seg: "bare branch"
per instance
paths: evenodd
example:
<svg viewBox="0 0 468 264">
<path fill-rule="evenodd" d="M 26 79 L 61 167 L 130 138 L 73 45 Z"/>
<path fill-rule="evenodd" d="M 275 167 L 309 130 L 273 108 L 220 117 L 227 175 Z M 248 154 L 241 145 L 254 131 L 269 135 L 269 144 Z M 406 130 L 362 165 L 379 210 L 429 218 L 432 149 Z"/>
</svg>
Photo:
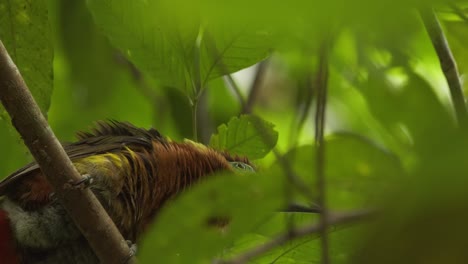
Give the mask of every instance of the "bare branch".
<svg viewBox="0 0 468 264">
<path fill-rule="evenodd" d="M 448 84 L 452 101 L 454 106 L 457 119 L 460 126 L 466 129 L 468 128 L 468 116 L 464 97 L 462 89 L 462 85 L 460 80 L 456 62 L 453 56 L 446 38 L 443 31 L 440 23 L 434 11 L 430 8 L 424 8 L 419 11 L 427 32 L 431 40 L 440 62 L 441 68 L 444 74 Z"/>
<path fill-rule="evenodd" d="M 240 264 L 247 263 L 251 260 L 277 247 L 281 246 L 294 239 L 300 238 L 320 233 L 322 223 L 317 224 L 313 224 L 290 230 L 285 233 L 280 235 L 275 238 L 232 259 L 228 260 L 221 260 L 214 262 L 217 264 Z M 358 211 L 346 213 L 340 213 L 330 214 L 328 220 L 327 225 L 348 224 L 354 223 L 369 217 L 372 215 L 372 212 L 365 210 L 361 211 Z"/>
<path fill-rule="evenodd" d="M 102 263 L 123 263 L 127 261 L 134 262 L 135 260 L 126 242 L 102 206 L 94 195 L 89 189 L 81 190 L 68 190 L 63 187 L 67 182 L 81 180 L 81 176 L 76 170 L 68 156 L 55 136 L 28 89 L 19 71 L 7 52 L 2 42 L 0 40 L 0 99 L 11 118 L 13 124 L 18 131 L 43 172 L 53 187 L 58 199 L 70 215 Z"/>
<path fill-rule="evenodd" d="M 225 80 L 233 90 L 237 97 L 241 106 L 241 109 L 244 109 L 246 107 L 246 103 L 241 91 L 237 83 L 233 78 L 231 74 L 229 74 L 227 68 L 224 64 L 222 60 L 220 60 L 219 63 L 220 67 L 223 69 L 223 73 L 225 74 L 224 78 Z"/>
</svg>

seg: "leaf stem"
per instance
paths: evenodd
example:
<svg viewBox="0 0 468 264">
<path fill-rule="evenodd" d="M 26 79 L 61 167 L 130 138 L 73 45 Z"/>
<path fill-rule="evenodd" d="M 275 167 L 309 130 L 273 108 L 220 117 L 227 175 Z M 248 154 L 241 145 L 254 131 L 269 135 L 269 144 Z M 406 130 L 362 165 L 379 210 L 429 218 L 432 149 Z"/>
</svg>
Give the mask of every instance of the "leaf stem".
<svg viewBox="0 0 468 264">
<path fill-rule="evenodd" d="M 456 62 L 451 51 L 447 40 L 440 23 L 435 13 L 432 8 L 429 7 L 425 8 L 421 8 L 419 12 L 427 32 L 430 38 L 439 59 L 441 68 L 447 81 L 449 88 L 452 101 L 455 109 L 455 113 L 459 124 L 462 128 L 467 129 L 468 127 L 468 114 L 462 89 L 462 85 L 460 80 Z"/>
<path fill-rule="evenodd" d="M 227 70 L 225 66 L 223 68 L 222 66 L 224 65 L 220 59 L 220 63 L 219 64 L 222 68 L 225 75 L 224 77 L 227 82 L 231 88 L 232 88 L 238 99 L 241 106 L 241 109 L 244 109 L 246 105 L 246 102 L 239 87 L 233 78 L 231 74 L 227 73 Z"/>
<path fill-rule="evenodd" d="M 326 264 L 330 263 L 329 256 L 329 246 L 327 230 L 328 226 L 328 211 L 326 201 L 326 193 L 325 162 L 325 147 L 324 136 L 326 113 L 327 94 L 328 86 L 328 62 L 329 42 L 325 37 L 319 51 L 319 57 L 317 77 L 316 81 L 317 95 L 317 105 L 315 119 L 315 134 L 316 156 L 316 171 L 318 195 L 317 199 L 319 207 L 321 208 L 322 212 L 319 219 L 319 224 L 320 230 L 322 263 Z"/>
<path fill-rule="evenodd" d="M 190 99 L 192 116 L 192 135 L 193 140 L 198 141 L 198 125 L 197 114 L 198 102 L 203 90 L 201 79 L 201 47 L 204 35 L 204 27 L 200 26 L 198 35 L 196 41 L 196 48 L 194 54 L 194 68 L 192 88 L 193 88 L 193 92 Z"/>
<path fill-rule="evenodd" d="M 191 100 L 191 104 L 192 120 L 192 124 L 193 140 L 196 141 L 198 140 L 198 120 L 197 116 L 198 104 L 198 98 L 196 98 Z"/>
</svg>

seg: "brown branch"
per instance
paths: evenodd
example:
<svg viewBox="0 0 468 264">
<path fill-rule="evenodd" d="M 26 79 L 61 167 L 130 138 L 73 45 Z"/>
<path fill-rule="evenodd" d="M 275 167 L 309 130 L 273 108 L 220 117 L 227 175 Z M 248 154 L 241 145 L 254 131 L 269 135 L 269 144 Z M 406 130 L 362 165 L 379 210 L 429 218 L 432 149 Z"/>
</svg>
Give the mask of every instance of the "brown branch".
<svg viewBox="0 0 468 264">
<path fill-rule="evenodd" d="M 462 128 L 468 128 L 468 114 L 462 89 L 462 85 L 460 80 L 456 62 L 451 51 L 447 40 L 445 36 L 440 23 L 432 8 L 422 8 L 420 11 L 420 15 L 429 36 L 440 61 L 441 68 L 447 81 L 449 88 L 452 101 L 455 109 L 455 113 L 459 124 Z"/>
<path fill-rule="evenodd" d="M 318 223 L 305 226 L 290 230 L 287 232 L 276 237 L 271 240 L 248 251 L 229 260 L 221 260 L 214 262 L 217 264 L 238 264 L 247 263 L 251 260 L 266 253 L 267 252 L 277 247 L 284 245 L 292 240 L 320 233 L 321 227 L 322 224 Z M 328 220 L 327 225 L 348 224 L 353 223 L 372 216 L 372 212 L 365 210 L 361 211 L 358 211 L 346 213 L 340 213 L 330 214 Z"/>
<path fill-rule="evenodd" d="M 126 242 L 102 206 L 94 195 L 89 189 L 81 190 L 68 190 L 63 187 L 67 182 L 81 180 L 81 176 L 76 170 L 68 156 L 55 136 L 28 89 L 19 71 L 7 52 L 0 39 L 0 99 L 11 118 L 12 123 L 18 131 L 43 172 L 53 187 L 58 199 L 70 215 L 81 232 L 87 240 L 102 263 L 122 263 L 128 261 L 133 262 L 135 261 Z"/>
</svg>

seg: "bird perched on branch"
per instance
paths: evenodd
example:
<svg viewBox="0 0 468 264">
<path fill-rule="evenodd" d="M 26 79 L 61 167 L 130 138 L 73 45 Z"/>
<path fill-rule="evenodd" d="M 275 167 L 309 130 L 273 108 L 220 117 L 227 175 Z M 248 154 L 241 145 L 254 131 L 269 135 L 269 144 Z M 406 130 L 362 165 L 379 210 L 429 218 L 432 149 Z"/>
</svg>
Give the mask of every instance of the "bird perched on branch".
<svg viewBox="0 0 468 264">
<path fill-rule="evenodd" d="M 254 170 L 247 159 L 233 156 L 190 141 L 179 143 L 168 140 L 154 129 L 145 130 L 123 122 L 99 122 L 92 132 L 80 132 L 77 136 L 79 141 L 63 146 L 78 171 L 88 179 L 89 187 L 93 191 L 113 220 L 125 239 L 136 242 L 164 203 L 200 179 L 218 171 Z M 91 249 L 62 206 L 56 201 L 52 188 L 36 163 L 31 163 L 0 182 L 0 196 L 4 196 L 0 202 L 0 263 L 94 263 L 99 262 Z"/>
</svg>

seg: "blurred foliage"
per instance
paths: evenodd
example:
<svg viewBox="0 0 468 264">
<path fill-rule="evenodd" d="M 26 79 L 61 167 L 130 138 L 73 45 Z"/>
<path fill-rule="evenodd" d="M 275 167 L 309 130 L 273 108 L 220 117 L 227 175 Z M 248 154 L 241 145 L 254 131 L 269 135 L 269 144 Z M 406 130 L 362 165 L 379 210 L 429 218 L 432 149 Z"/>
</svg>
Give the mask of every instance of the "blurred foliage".
<svg viewBox="0 0 468 264">
<path fill-rule="evenodd" d="M 440 69 L 439 60 L 420 20 L 417 8 L 434 6 L 458 65 L 466 94 L 468 26 L 468 2 L 443 0 L 321 1 L 311 0 L 273 1 L 96 0 L 78 1 L 40 0 L 34 1 L 0 0 L 0 36 L 58 137 L 65 141 L 73 140 L 75 131 L 88 129 L 96 119 L 114 119 L 130 121 L 141 127 L 153 127 L 175 140 L 193 137 L 196 128 L 200 141 L 218 149 L 250 157 L 260 169 L 256 174 L 216 175 L 170 201 L 142 241 L 138 256 L 141 263 L 210 263 L 215 259 L 232 258 L 268 241 L 291 227 L 315 223 L 319 216 L 305 213 L 277 213 L 290 202 L 312 205 L 317 197 L 316 180 L 316 150 L 313 144 L 319 49 L 325 36 L 331 39 L 329 69 L 325 151 L 325 165 L 327 201 L 331 211 L 377 208 L 375 221 L 349 226 L 330 227 L 330 253 L 333 263 L 467 263 L 468 257 L 464 249 L 468 231 L 466 223 L 468 137 L 457 126 L 447 84 Z M 320 243 L 317 234 L 289 242 L 255 259 L 251 263 L 320 263 Z M 28 155 L 7 116 L 2 109 L 0 127 L 0 174 L 3 178 L 26 162 Z M 222 76 L 231 73 L 239 87 L 228 86 Z M 252 103 L 253 115 L 242 112 L 249 99 Z M 302 188 L 290 182 L 291 174 L 295 174 Z M 260 62 L 267 66 L 261 71 L 257 71 Z"/>
</svg>

